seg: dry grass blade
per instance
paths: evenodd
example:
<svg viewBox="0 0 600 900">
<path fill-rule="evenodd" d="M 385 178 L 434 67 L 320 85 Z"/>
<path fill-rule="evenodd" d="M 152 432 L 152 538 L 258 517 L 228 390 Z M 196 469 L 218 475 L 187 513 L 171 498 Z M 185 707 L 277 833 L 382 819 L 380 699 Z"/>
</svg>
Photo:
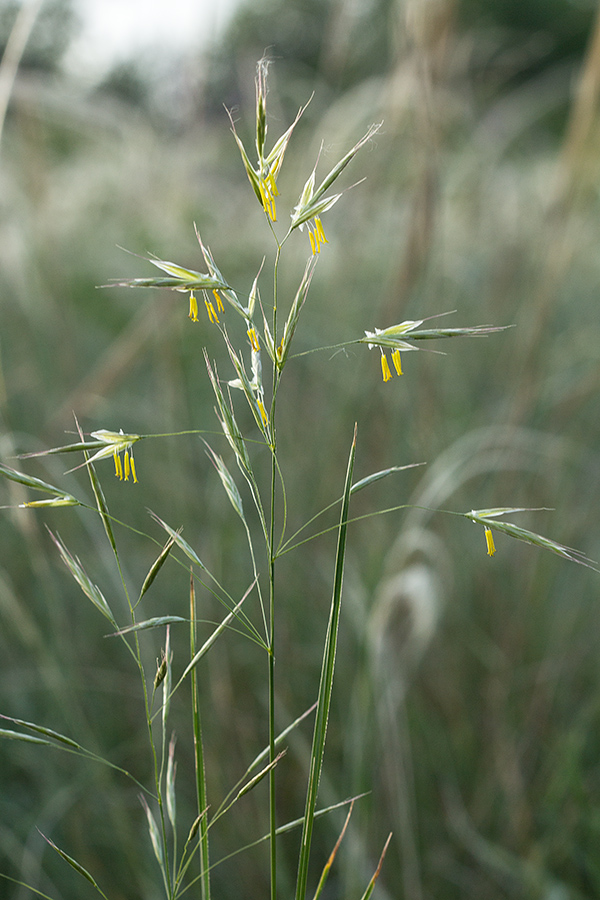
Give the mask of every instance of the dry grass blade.
<svg viewBox="0 0 600 900">
<path fill-rule="evenodd" d="M 317 900 L 321 893 L 330 871 L 348 826 L 353 809 L 354 803 L 354 799 L 352 801 L 340 834 L 336 843 L 323 869 L 313 900 Z"/>
<path fill-rule="evenodd" d="M 376 870 L 372 877 L 366 890 L 361 899 L 362 900 L 368 900 L 371 895 L 382 868 L 383 863 L 388 847 L 392 837 L 392 833 L 390 833 L 383 848 Z"/>
</svg>

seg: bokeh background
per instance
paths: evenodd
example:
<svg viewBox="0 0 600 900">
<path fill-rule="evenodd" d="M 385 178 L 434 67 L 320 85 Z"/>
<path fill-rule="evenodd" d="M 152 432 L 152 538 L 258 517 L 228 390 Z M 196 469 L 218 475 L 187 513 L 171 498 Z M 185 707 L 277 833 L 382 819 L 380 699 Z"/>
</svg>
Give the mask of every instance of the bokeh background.
<svg viewBox="0 0 600 900">
<path fill-rule="evenodd" d="M 31 5 L 29 21 L 15 1 L 0 2 L 0 47 L 9 47 L 0 72 L 3 129 L 0 146 L 0 452 L 3 462 L 87 496 L 86 476 L 59 457 L 17 463 L 14 456 L 69 442 L 76 414 L 86 433 L 101 427 L 148 434 L 216 427 L 202 347 L 227 367 L 208 323 L 190 325 L 183 295 L 97 287 L 114 278 L 156 274 L 121 248 L 202 268 L 194 221 L 229 281 L 244 294 L 272 245 L 244 172 L 223 105 L 232 110 L 242 138 L 252 145 L 255 63 L 265 52 L 271 57 L 270 138 L 283 131 L 312 92 L 314 97 L 294 135 L 280 180 L 279 216 L 285 221 L 324 141 L 323 173 L 377 120 L 385 126 L 344 175 L 345 187 L 366 176 L 326 217 L 327 237 L 296 340 L 299 351 L 352 339 L 368 329 L 455 310 L 447 325 L 513 324 L 500 335 L 440 345 L 447 354 L 404 354 L 404 377 L 382 384 L 377 350 L 311 353 L 291 362 L 279 400 L 281 460 L 288 486 L 291 531 L 339 496 L 354 421 L 358 423 L 357 476 L 391 465 L 425 462 L 356 496 L 357 516 L 402 503 L 460 511 L 493 506 L 551 507 L 519 518 L 520 523 L 599 559 L 600 443 L 600 217 L 600 24 L 593 0 L 259 0 L 233 7 L 219 20 L 155 1 L 165 24 L 180 15 L 181 44 L 154 31 L 147 41 L 142 8 L 137 33 L 113 47 L 127 3 L 105 5 L 103 34 L 88 31 L 91 3 L 49 0 Z M 324 805 L 364 791 L 327 888 L 327 898 L 360 898 L 390 829 L 394 835 L 375 894 L 392 900 L 564 900 L 600 896 L 600 602 L 597 573 L 499 536 L 495 558 L 486 557 L 483 533 L 466 520 L 420 508 L 367 519 L 352 526 L 333 708 L 321 797 Z M 60 563 L 45 526 L 57 532 L 124 616 L 119 583 L 101 525 L 93 515 L 71 509 L 40 512 L 12 508 L 0 517 L 0 712 L 65 732 L 145 780 L 150 774 L 137 676 L 127 655 Z M 162 890 L 137 792 L 125 781 L 65 754 L 5 741 L 0 744 L 0 870 L 56 899 L 92 896 L 94 890 L 47 847 L 38 829 L 86 865 L 112 900 L 161 897 Z M 250 580 L 243 537 L 197 435 L 143 442 L 136 454 L 139 485 L 121 484 L 99 466 L 113 515 L 161 541 L 148 508 L 183 533 L 211 568 L 239 594 Z M 201 669 L 210 794 L 215 805 L 266 742 L 265 659 L 254 645 L 233 633 L 216 645 Z M 336 546 L 330 534 L 283 558 L 280 575 L 278 679 L 281 729 L 315 697 Z M 267 856 L 263 846 L 226 861 L 214 871 L 215 897 L 266 897 Z M 215 861 L 268 830 L 263 785 L 215 828 L 211 855 Z M 310 727 L 291 734 L 287 758 L 279 769 L 281 822 L 301 816 Z M 179 738 L 179 809 L 185 832 L 194 815 L 188 709 L 183 695 L 171 712 Z M 166 567 L 148 595 L 145 613 L 187 614 L 188 575 L 174 564 Z M 117 533 L 127 579 L 136 592 L 156 554 L 156 544 L 123 528 Z M 293 296 L 309 247 L 298 234 L 282 264 L 281 297 Z M 343 813 L 318 823 L 314 877 L 336 841 Z M 297 832 L 281 844 L 281 897 L 292 896 Z M 150 632 L 144 644 L 151 673 L 164 636 Z M 0 502 L 13 508 L 27 497 L 6 481 Z M 0 897 L 25 898 L 32 892 L 0 879 Z M 187 638 L 174 632 L 175 668 L 184 664 Z M 202 594 L 203 616 L 215 620 L 220 609 Z M 261 289 L 268 303 L 270 278 L 263 275 Z"/>
</svg>

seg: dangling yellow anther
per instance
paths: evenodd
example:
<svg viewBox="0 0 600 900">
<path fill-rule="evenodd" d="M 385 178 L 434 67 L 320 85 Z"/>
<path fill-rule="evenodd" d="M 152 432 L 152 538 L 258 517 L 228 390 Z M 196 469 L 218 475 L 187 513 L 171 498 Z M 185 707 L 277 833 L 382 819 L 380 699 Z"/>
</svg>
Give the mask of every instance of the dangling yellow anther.
<svg viewBox="0 0 600 900">
<path fill-rule="evenodd" d="M 259 352 L 260 348 L 258 337 L 254 328 L 250 328 L 247 332 L 253 351 Z"/>
<path fill-rule="evenodd" d="M 191 291 L 189 301 L 189 318 L 194 322 L 198 322 L 198 305 L 196 297 L 193 290 Z"/>
<path fill-rule="evenodd" d="M 392 378 L 392 375 L 390 370 L 388 361 L 386 356 L 382 351 L 381 356 L 381 363 L 382 369 L 383 381 L 386 382 Z"/>
<path fill-rule="evenodd" d="M 217 306 L 217 311 L 223 313 L 224 311 L 224 306 L 221 298 L 219 294 L 216 289 L 213 289 L 213 294 L 216 300 Z"/>
<path fill-rule="evenodd" d="M 121 461 L 119 455 L 115 449 L 113 456 L 114 456 L 115 470 L 115 475 L 120 479 L 118 480 L 123 480 L 123 473 Z"/>
<path fill-rule="evenodd" d="M 127 481 L 129 480 L 130 470 L 130 460 L 129 451 L 127 448 L 124 453 L 124 480 Z"/>
<path fill-rule="evenodd" d="M 496 550 L 491 529 L 487 526 L 485 529 L 485 535 L 487 546 L 487 556 L 493 556 Z"/>
<path fill-rule="evenodd" d="M 313 256 L 320 251 L 317 248 L 315 239 L 312 232 L 308 228 L 308 234 L 311 246 L 312 254 Z"/>
<path fill-rule="evenodd" d="M 397 375 L 399 376 L 403 374 L 401 366 L 401 358 L 400 351 L 397 347 L 391 354 L 391 356 Z"/>
<path fill-rule="evenodd" d="M 220 324 L 216 313 L 213 304 L 207 299 L 205 299 L 205 304 L 210 321 L 215 324 Z"/>
<path fill-rule="evenodd" d="M 315 226 L 319 241 L 323 243 L 329 243 L 325 235 L 323 227 L 320 219 L 317 215 L 314 220 Z"/>
<path fill-rule="evenodd" d="M 136 474 L 133 452 L 131 450 L 130 457 L 131 472 L 132 474 L 134 483 L 138 483 L 138 480 Z"/>
</svg>

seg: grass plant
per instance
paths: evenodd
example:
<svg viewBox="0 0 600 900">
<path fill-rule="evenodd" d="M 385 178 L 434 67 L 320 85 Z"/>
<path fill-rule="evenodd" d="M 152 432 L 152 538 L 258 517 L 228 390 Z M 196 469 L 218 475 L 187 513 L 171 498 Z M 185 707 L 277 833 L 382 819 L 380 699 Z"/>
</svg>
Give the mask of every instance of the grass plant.
<svg viewBox="0 0 600 900">
<path fill-rule="evenodd" d="M 74 439 L 60 446 L 22 452 L 20 469 L 3 462 L 0 472 L 17 497 L 7 508 L 43 515 L 59 557 L 112 636 L 109 642 L 95 632 L 94 658 L 106 651 L 127 679 L 140 678 L 135 695 L 142 711 L 116 735 L 123 754 L 106 753 L 90 732 L 89 741 L 55 725 L 50 715 L 5 715 L 1 737 L 30 751 L 56 750 L 104 773 L 89 777 L 94 790 L 122 796 L 122 808 L 109 809 L 117 834 L 130 827 L 154 857 L 134 891 L 151 897 L 218 896 L 218 870 L 224 869 L 235 893 L 237 853 L 258 854 L 269 896 L 321 897 L 346 840 L 357 840 L 351 819 L 339 828 L 339 838 L 315 852 L 315 824 L 341 807 L 360 810 L 362 789 L 348 799 L 338 797 L 323 768 L 340 640 L 340 625 L 349 533 L 404 511 L 409 525 L 400 532 L 398 548 L 405 591 L 409 574 L 423 587 L 423 608 L 436 589 L 431 578 L 433 566 L 414 563 L 414 552 L 440 563 L 428 524 L 433 515 L 454 526 L 465 517 L 477 525 L 481 556 L 496 554 L 492 531 L 588 567 L 595 565 L 586 555 L 503 518 L 525 512 L 528 521 L 545 510 L 532 507 L 448 508 L 448 499 L 481 471 L 510 468 L 481 433 L 474 447 L 459 453 L 455 468 L 447 459 L 440 478 L 425 476 L 415 494 L 378 505 L 364 498 L 388 485 L 416 461 L 391 456 L 375 472 L 355 479 L 355 466 L 361 459 L 361 422 L 346 436 L 344 457 L 337 451 L 326 505 L 295 511 L 290 484 L 302 470 L 302 447 L 293 447 L 284 430 L 296 424 L 305 441 L 322 439 L 298 422 L 285 384 L 295 367 L 309 367 L 327 354 L 351 354 L 364 379 L 381 380 L 388 391 L 413 376 L 404 355 L 446 346 L 451 338 L 514 339 L 506 324 L 446 327 L 445 310 L 378 328 L 370 319 L 350 338 L 340 303 L 331 317 L 340 334 L 310 347 L 301 337 L 331 238 L 327 224 L 347 200 L 348 176 L 382 128 L 370 125 L 322 176 L 321 152 L 298 184 L 279 195 L 279 184 L 306 106 L 274 142 L 269 142 L 268 61 L 260 60 L 256 76 L 255 151 L 248 151 L 232 115 L 231 126 L 264 233 L 263 247 L 244 291 L 204 241 L 206 228 L 195 228 L 201 266 L 198 270 L 149 255 L 142 259 L 163 274 L 117 278 L 111 288 L 174 291 L 177 302 L 168 305 L 168 316 L 190 319 L 194 384 L 203 375 L 208 386 L 198 421 L 159 434 L 117 430 L 100 420 L 85 432 L 76 418 Z M 208 464 L 202 473 L 222 490 L 209 512 L 223 524 L 213 541 L 192 519 L 185 529 L 161 506 L 146 523 L 127 512 L 131 492 L 144 492 L 150 448 L 202 440 Z M 405 682 L 390 667 L 397 603 L 393 592 L 379 595 L 379 614 L 364 628 L 367 671 L 356 705 L 357 722 L 351 731 L 358 773 L 370 745 L 368 707 L 360 704 L 374 690 L 379 727 L 395 735 Z M 249 716 L 261 741 L 256 754 L 236 761 L 242 776 L 223 784 L 218 771 L 222 756 L 236 755 L 231 738 L 214 724 L 234 715 L 234 706 L 211 694 L 211 678 L 228 655 L 228 644 L 262 663 L 262 676 L 248 688 L 260 698 Z M 294 558 L 335 537 L 326 627 L 307 603 L 306 621 L 289 606 L 314 588 L 293 582 Z M 411 843 L 410 750 L 398 739 L 395 775 L 406 897 L 419 890 L 418 851 Z M 43 838 L 61 863 L 103 897 L 119 896 L 94 869 L 84 839 L 59 838 L 42 822 Z M 462 813 L 460 801 L 448 790 L 447 805 L 456 831 L 475 853 L 518 878 L 519 863 L 480 844 Z M 366 900 L 374 890 L 393 840 L 386 832 L 369 870 L 347 895 Z M 309 667 L 296 668 L 279 646 L 293 647 L 297 627 L 310 630 Z M 304 784 L 302 807 L 294 818 L 281 817 L 282 795 L 292 777 Z M 42 887 L 21 872 L 4 878 L 40 896 L 57 896 L 56 886 Z M 58 706 L 67 692 L 60 673 L 47 669 Z M 80 557 L 78 528 L 91 535 L 95 553 Z M 45 637 L 24 616 L 20 627 L 43 645 Z M 303 706 L 304 688 L 294 692 L 296 680 L 309 681 L 310 702 Z M 69 459 L 67 488 L 54 463 Z M 127 558 L 137 552 L 147 562 L 142 573 Z M 295 867 L 290 872 L 288 835 L 294 835 Z M 236 550 L 220 564 L 220 540 Z M 27 465 L 41 466 L 44 477 L 26 474 Z M 235 844 L 230 837 L 250 830 L 254 835 Z M 312 741 L 301 736 L 312 718 Z M 397 665 L 411 665 L 409 648 Z M 373 349 L 379 358 L 376 376 L 371 363 Z M 124 837 L 115 846 L 129 849 L 133 843 Z M 72 514 L 81 526 L 62 524 Z M 355 602 L 355 620 L 360 622 L 360 602 Z M 237 527 L 242 541 L 229 537 Z M 305 404 L 314 402 L 310 386 Z M 353 588 L 361 577 L 352 571 Z"/>
</svg>

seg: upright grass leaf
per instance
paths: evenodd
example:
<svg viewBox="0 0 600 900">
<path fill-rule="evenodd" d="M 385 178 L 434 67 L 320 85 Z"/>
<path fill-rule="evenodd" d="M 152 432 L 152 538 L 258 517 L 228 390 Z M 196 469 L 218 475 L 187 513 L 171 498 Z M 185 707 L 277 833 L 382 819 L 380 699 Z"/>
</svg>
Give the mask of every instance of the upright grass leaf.
<svg viewBox="0 0 600 900">
<path fill-rule="evenodd" d="M 312 835 L 326 736 L 334 674 L 338 630 L 341 606 L 348 517 L 356 444 L 356 426 L 348 462 L 340 518 L 334 580 L 330 613 L 323 656 L 311 755 L 298 869 L 296 891 L 296 900 L 305 900 Z"/>
</svg>

